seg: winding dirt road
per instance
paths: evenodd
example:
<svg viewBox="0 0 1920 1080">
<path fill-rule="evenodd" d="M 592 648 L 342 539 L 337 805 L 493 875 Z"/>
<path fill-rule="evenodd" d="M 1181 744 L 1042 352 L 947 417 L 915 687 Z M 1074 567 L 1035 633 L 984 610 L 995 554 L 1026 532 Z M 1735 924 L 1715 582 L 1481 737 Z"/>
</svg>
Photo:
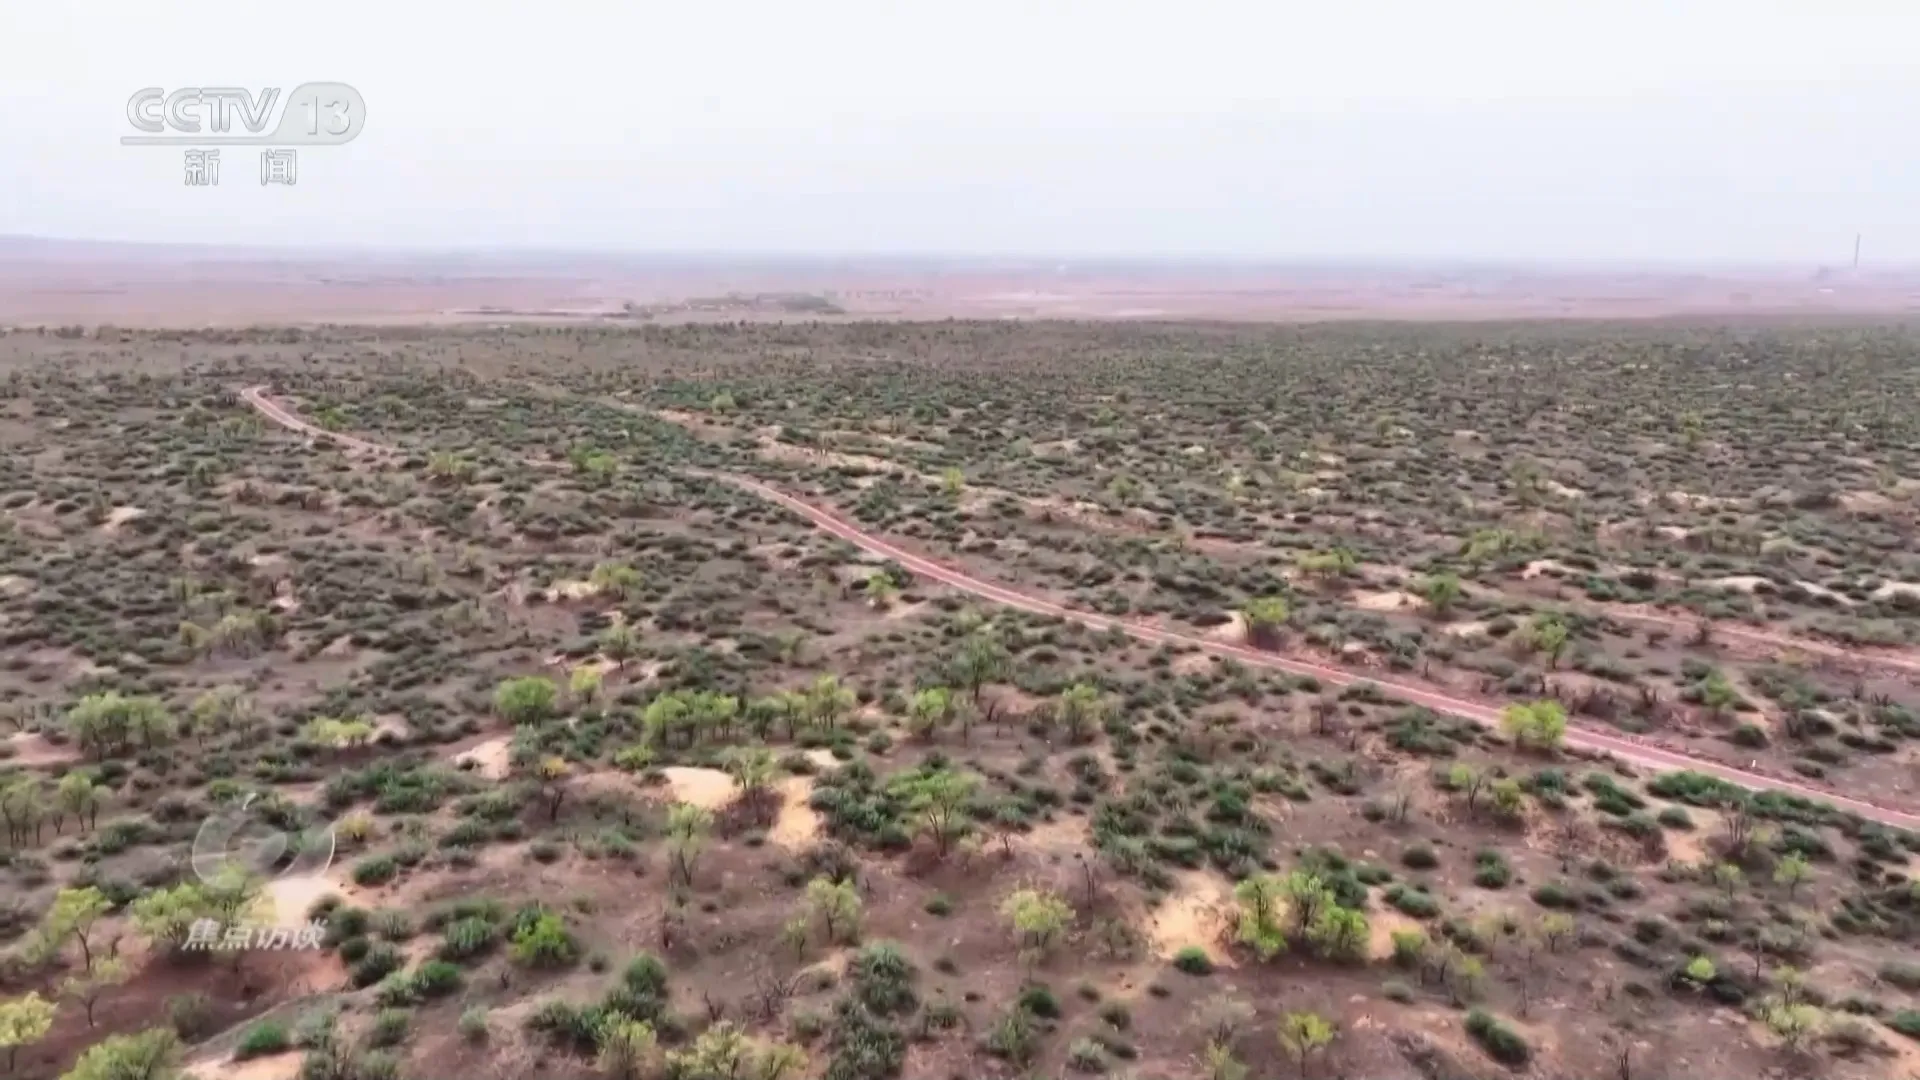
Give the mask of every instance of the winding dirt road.
<svg viewBox="0 0 1920 1080">
<path fill-rule="evenodd" d="M 724 482 L 792 512 L 819 529 L 926 578 L 1004 606 L 1074 622 L 1099 631 L 1116 630 L 1149 643 L 1193 648 L 1251 665 L 1314 678 L 1339 688 L 1367 682 L 1409 703 L 1498 728 L 1502 713 L 1499 704 L 1471 700 L 1412 682 L 1372 676 L 1062 606 L 1046 599 L 981 579 L 875 536 L 835 513 L 745 476 L 687 468 L 683 473 Z M 1660 770 L 1693 770 L 1751 789 L 1773 791 L 1821 800 L 1866 819 L 1920 832 L 1920 813 L 1841 794 L 1824 785 L 1719 764 L 1636 737 L 1571 724 L 1565 740 L 1572 747 L 1610 754 L 1637 765 Z M 320 428 L 272 400 L 265 385 L 241 390 L 242 400 L 267 418 L 286 429 L 378 456 L 403 453 L 397 448 Z"/>
</svg>

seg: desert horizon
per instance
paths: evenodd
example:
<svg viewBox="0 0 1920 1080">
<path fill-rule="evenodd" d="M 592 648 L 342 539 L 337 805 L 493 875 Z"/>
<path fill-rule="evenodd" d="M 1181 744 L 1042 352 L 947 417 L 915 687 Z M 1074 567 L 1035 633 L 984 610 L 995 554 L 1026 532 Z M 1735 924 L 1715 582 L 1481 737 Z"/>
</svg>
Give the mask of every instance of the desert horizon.
<svg viewBox="0 0 1920 1080">
<path fill-rule="evenodd" d="M 929 255 L 748 255 L 492 247 L 467 249 L 202 245 L 0 235 L 0 324 L 25 328 L 76 323 L 163 327 L 247 324 L 540 321 L 659 323 L 686 321 L 1004 319 L 1227 321 L 1598 319 L 1755 316 L 1902 315 L 1920 311 L 1920 268 L 1758 264 L 1385 260 Z"/>
</svg>

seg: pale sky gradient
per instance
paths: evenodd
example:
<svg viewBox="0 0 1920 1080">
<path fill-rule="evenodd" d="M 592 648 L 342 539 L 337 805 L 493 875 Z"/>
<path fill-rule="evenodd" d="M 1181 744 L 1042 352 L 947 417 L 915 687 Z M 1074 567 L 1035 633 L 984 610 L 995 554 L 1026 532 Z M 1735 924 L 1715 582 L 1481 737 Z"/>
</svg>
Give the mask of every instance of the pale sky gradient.
<svg viewBox="0 0 1920 1080">
<path fill-rule="evenodd" d="M 220 243 L 574 247 L 641 252 L 1663 261 L 1843 263 L 1863 231 L 1866 264 L 1920 263 L 1920 5 L 1906 0 L 1544 0 L 1306 3 L 1271 0 L 888 0 L 588 2 L 0 0 L 0 234 Z M 298 187 L 260 187 L 256 150 L 230 147 L 220 188 L 185 188 L 180 148 L 120 147 L 128 95 L 145 86 L 292 86 L 319 79 L 350 82 L 366 97 L 370 124 L 353 145 L 301 149 Z"/>
</svg>

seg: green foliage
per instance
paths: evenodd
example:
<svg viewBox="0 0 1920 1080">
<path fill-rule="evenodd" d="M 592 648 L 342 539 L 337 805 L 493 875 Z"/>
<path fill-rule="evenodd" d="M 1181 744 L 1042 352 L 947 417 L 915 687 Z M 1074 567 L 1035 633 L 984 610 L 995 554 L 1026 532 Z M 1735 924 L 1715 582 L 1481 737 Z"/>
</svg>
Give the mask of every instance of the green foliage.
<svg viewBox="0 0 1920 1080">
<path fill-rule="evenodd" d="M 528 676 L 505 680 L 496 688 L 493 698 L 494 708 L 502 717 L 515 724 L 537 724 L 557 716 L 559 690 L 551 679 L 538 676 Z"/>
<path fill-rule="evenodd" d="M 1491 1057 L 1504 1064 L 1518 1067 L 1526 1064 L 1531 1059 L 1531 1048 L 1520 1035 L 1491 1015 L 1479 1009 L 1474 1009 L 1469 1012 L 1465 1022 L 1466 1031 Z"/>
<path fill-rule="evenodd" d="M 515 960 L 530 967 L 543 968 L 560 968 L 573 963 L 578 953 L 576 944 L 564 921 L 558 914 L 541 913 L 523 921 L 512 937 L 512 951 Z"/>
</svg>

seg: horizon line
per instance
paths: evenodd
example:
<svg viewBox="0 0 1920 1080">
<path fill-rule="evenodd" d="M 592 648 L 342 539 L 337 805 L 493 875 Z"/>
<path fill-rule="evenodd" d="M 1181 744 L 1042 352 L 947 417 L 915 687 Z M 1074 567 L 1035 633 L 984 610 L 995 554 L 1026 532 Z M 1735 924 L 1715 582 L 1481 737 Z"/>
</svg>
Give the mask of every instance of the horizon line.
<svg viewBox="0 0 1920 1080">
<path fill-rule="evenodd" d="M 259 242 L 130 239 L 0 232 L 0 257 L 6 257 L 10 246 L 34 245 L 178 250 L 228 256 L 489 257 L 577 258 L 603 260 L 654 260 L 741 265 L 863 263 L 986 264 L 1052 265 L 1063 270 L 1103 266 L 1234 267 L 1253 269 L 1439 269 L 1444 268 L 1614 270 L 1772 271 L 1874 273 L 1920 270 L 1920 258 L 1853 265 L 1850 250 L 1834 261 L 1777 257 L 1761 259 L 1708 256 L 1662 256 L 1658 257 L 1494 255 L 1270 254 L 1165 251 L 1116 253 L 903 251 L 808 251 L 798 252 L 498 243 L 476 244 L 418 244 Z"/>
</svg>

